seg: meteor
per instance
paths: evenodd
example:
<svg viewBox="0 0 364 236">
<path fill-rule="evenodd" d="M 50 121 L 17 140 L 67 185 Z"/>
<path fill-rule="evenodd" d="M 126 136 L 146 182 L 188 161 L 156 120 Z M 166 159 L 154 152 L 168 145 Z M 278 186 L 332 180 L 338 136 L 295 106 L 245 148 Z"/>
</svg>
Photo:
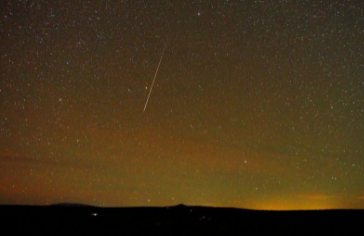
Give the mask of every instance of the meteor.
<svg viewBox="0 0 364 236">
<path fill-rule="evenodd" d="M 168 40 L 166 43 L 162 54 L 158 65 L 153 79 L 151 87 L 149 91 L 149 93 L 144 107 L 143 112 L 144 113 L 146 109 L 151 93 L 156 79 L 158 71 L 164 55 L 166 48 Z"/>
</svg>

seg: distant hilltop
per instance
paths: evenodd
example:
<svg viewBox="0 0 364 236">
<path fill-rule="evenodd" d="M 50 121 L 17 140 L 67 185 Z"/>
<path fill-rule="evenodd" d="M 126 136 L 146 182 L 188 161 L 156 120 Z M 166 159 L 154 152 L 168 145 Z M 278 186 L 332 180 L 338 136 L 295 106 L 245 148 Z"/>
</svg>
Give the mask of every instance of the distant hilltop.
<svg viewBox="0 0 364 236">
<path fill-rule="evenodd" d="M 76 203 L 59 203 L 50 205 L 47 206 L 54 207 L 96 207 L 96 206 L 84 204 Z M 170 208 L 185 209 L 189 207 L 183 204 L 177 204 L 179 205 L 170 206 L 166 206 L 166 208 Z M 149 208 L 145 206 L 137 207 L 133 206 L 131 207 L 126 207 L 129 208 Z M 125 208 L 123 207 L 110 207 L 113 208 Z M 154 208 L 156 207 L 151 207 Z"/>
<path fill-rule="evenodd" d="M 60 203 L 56 204 L 53 204 L 48 206 L 61 207 L 95 207 L 93 206 L 84 204 L 74 203 Z"/>
</svg>

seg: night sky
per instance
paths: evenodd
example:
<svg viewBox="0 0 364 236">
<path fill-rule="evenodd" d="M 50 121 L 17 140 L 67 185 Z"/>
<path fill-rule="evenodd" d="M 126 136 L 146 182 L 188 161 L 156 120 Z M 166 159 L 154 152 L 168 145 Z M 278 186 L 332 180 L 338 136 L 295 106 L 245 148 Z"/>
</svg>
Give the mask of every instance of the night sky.
<svg viewBox="0 0 364 236">
<path fill-rule="evenodd" d="M 180 204 L 259 209 L 299 209 L 364 208 L 364 4 L 359 1 L 231 1 L 139 1 L 135 0 L 113 1 L 52 1 L 10 0 L 0 2 L 0 204 L 32 204 L 79 203 L 100 206 L 163 206 Z M 163 56 L 145 112 L 143 111 L 162 53 Z"/>
</svg>

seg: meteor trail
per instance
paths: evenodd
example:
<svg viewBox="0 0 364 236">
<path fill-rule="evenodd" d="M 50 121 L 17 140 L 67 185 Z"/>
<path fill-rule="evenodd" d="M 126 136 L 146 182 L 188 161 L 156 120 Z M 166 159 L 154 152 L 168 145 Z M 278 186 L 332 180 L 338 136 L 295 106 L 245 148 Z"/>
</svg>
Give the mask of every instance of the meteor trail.
<svg viewBox="0 0 364 236">
<path fill-rule="evenodd" d="M 145 112 L 149 99 L 154 85 L 157 74 L 162 60 L 164 55 L 164 53 L 166 49 L 167 44 L 168 40 L 165 45 L 164 49 L 159 62 L 157 69 L 154 76 L 150 90 L 143 110 L 143 114 Z"/>
</svg>

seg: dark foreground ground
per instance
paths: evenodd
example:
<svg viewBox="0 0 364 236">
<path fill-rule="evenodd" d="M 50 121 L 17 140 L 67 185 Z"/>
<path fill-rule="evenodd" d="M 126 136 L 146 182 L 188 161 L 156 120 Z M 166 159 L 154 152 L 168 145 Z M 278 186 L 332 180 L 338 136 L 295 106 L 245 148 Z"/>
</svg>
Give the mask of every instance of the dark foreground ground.
<svg viewBox="0 0 364 236">
<path fill-rule="evenodd" d="M 72 205 L 59 205 L 42 207 L 30 206 L 0 206 L 0 235 L 36 233 L 35 235 L 43 234 L 52 235 L 84 235 L 88 234 L 97 235 L 150 235 L 154 234 L 161 235 L 216 235 L 220 234 L 249 235 L 255 234 L 284 235 L 327 235 L 331 234 L 348 235 L 364 235 L 364 210 L 336 210 L 314 211 L 258 211 L 228 208 L 190 207 L 181 205 L 173 207 L 147 208 L 102 208 Z"/>
</svg>

